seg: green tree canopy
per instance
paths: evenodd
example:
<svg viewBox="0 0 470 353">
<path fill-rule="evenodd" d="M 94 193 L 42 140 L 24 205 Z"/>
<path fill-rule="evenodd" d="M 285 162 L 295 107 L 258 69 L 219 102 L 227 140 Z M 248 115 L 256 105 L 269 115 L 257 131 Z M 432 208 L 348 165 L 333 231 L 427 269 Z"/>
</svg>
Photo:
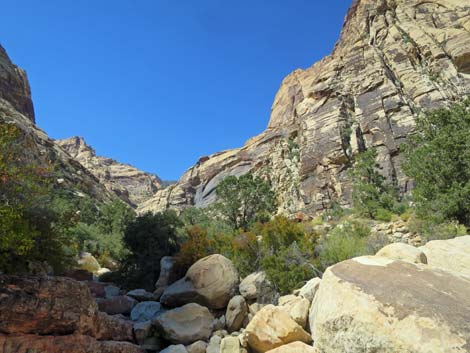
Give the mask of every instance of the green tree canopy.
<svg viewBox="0 0 470 353">
<path fill-rule="evenodd" d="M 406 174 L 414 180 L 415 184 L 413 191 L 413 197 L 418 215 L 427 218 L 432 217 L 438 222 L 446 220 L 455 220 L 468 226 L 470 225 L 470 98 L 461 103 L 456 104 L 450 109 L 440 109 L 428 112 L 417 118 L 416 133 L 409 138 L 408 144 L 404 146 L 405 160 L 403 167 Z"/>
<path fill-rule="evenodd" d="M 269 183 L 258 177 L 255 177 L 249 173 L 239 177 L 233 176 L 228 176 L 218 185 L 216 190 L 217 198 L 216 208 L 234 229 L 248 229 L 249 225 L 258 220 L 264 217 L 272 215 L 276 208 L 276 195 Z"/>
</svg>

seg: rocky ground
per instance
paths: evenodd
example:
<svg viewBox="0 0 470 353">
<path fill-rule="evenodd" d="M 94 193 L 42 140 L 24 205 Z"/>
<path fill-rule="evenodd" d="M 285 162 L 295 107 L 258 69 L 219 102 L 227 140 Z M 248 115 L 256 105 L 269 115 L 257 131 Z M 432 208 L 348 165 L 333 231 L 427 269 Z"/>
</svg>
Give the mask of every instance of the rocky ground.
<svg viewBox="0 0 470 353">
<path fill-rule="evenodd" d="M 344 352 L 425 353 L 470 352 L 470 235 L 449 240 L 432 241 L 421 247 L 400 243 L 391 244 L 380 250 L 375 256 L 361 257 L 345 261 L 328 268 L 321 278 L 313 278 L 301 288 L 286 296 L 279 296 L 263 272 L 254 273 L 241 280 L 231 261 L 220 255 L 212 255 L 196 262 L 182 278 L 170 283 L 173 276 L 173 258 L 162 258 L 161 274 L 153 293 L 138 289 L 126 292 L 111 284 L 98 282 L 89 272 L 79 270 L 68 275 L 77 279 L 61 277 L 34 277 L 0 276 L 0 351 L 5 353 L 76 352 L 142 352 L 187 353 L 281 353 L 286 352 L 333 353 Z"/>
</svg>

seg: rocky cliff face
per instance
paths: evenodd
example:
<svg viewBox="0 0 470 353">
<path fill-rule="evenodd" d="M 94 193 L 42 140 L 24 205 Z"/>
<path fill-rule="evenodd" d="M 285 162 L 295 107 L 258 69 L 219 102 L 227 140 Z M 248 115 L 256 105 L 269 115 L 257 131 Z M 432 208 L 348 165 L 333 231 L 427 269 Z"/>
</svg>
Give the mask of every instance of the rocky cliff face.
<svg viewBox="0 0 470 353">
<path fill-rule="evenodd" d="M 0 44 L 0 97 L 10 102 L 15 109 L 27 117 L 33 122 L 35 121 L 34 111 L 29 83 L 25 72 L 12 63 L 7 54 L 4 48 Z"/>
<path fill-rule="evenodd" d="M 162 186 L 162 182 L 159 178 L 152 174 L 143 172 L 130 165 L 120 163 L 110 158 L 97 156 L 93 148 L 86 144 L 83 138 L 79 137 L 74 137 L 66 139 L 54 141 L 75 160 L 88 170 L 109 190 L 117 194 L 129 203 L 135 206 L 151 198 Z"/>
<path fill-rule="evenodd" d="M 355 0 L 347 15 L 340 37 L 332 54 L 305 70 L 297 70 L 285 78 L 273 103 L 270 121 L 266 131 L 248 141 L 242 148 L 226 151 L 202 158 L 182 176 L 178 183 L 156 193 L 155 197 L 141 205 L 140 211 L 158 211 L 170 207 L 181 208 L 189 205 L 206 206 L 214 200 L 216 186 L 226 175 L 238 175 L 251 171 L 270 180 L 279 194 L 280 211 L 294 212 L 300 210 L 311 213 L 324 209 L 335 199 L 345 206 L 351 203 L 351 187 L 347 172 L 354 154 L 368 148 L 377 148 L 383 174 L 404 192 L 409 191 L 409 182 L 401 170 L 400 145 L 413 129 L 415 116 L 423 110 L 446 105 L 470 93 L 470 21 L 468 17 L 470 2 L 455 0 Z"/>
</svg>

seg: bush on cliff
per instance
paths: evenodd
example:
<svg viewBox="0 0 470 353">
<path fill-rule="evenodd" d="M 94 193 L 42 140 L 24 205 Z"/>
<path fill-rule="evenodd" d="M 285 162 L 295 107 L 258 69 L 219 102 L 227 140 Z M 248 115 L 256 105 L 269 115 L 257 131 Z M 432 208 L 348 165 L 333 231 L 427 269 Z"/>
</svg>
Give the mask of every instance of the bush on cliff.
<svg viewBox="0 0 470 353">
<path fill-rule="evenodd" d="M 216 189 L 217 199 L 215 208 L 231 226 L 234 229 L 240 229 L 247 230 L 250 225 L 260 220 L 268 220 L 276 208 L 276 195 L 269 183 L 260 178 L 249 173 L 239 177 L 233 176 L 229 176 L 222 180 Z"/>
<path fill-rule="evenodd" d="M 416 131 L 409 139 L 408 144 L 404 146 L 405 161 L 403 167 L 406 174 L 414 180 L 415 185 L 412 193 L 418 216 L 424 219 L 432 220 L 435 224 L 447 221 L 456 221 L 470 227 L 470 98 L 461 103 L 456 104 L 449 109 L 440 109 L 428 112 L 417 118 L 416 125 Z"/>
</svg>

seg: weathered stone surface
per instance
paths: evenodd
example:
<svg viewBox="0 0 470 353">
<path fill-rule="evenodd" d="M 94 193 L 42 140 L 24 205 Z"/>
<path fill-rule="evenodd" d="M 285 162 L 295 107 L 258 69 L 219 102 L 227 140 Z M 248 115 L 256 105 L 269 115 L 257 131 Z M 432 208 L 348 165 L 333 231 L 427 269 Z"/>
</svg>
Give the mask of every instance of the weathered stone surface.
<svg viewBox="0 0 470 353">
<path fill-rule="evenodd" d="M 98 298 L 97 300 L 98 306 L 100 311 L 103 311 L 110 315 L 121 314 L 130 314 L 132 310 L 138 303 L 135 299 L 127 296 L 120 295 L 109 298 L 103 298 L 105 299 Z"/>
<path fill-rule="evenodd" d="M 384 257 L 395 260 L 400 260 L 409 262 L 414 263 L 418 263 L 427 264 L 427 258 L 423 251 L 417 248 L 407 244 L 401 243 L 394 243 L 386 246 L 377 252 L 376 256 Z"/>
<path fill-rule="evenodd" d="M 299 296 L 300 296 L 309 300 L 310 302 L 313 301 L 315 295 L 319 287 L 321 280 L 320 278 L 316 277 L 307 282 L 299 291 Z"/>
<path fill-rule="evenodd" d="M 212 332 L 212 325 L 214 318 L 207 308 L 194 303 L 191 303 L 179 308 L 168 311 L 158 316 L 154 322 L 164 338 L 173 343 L 178 344 L 190 344 L 199 340 L 208 340 Z"/>
<path fill-rule="evenodd" d="M 144 289 L 135 289 L 130 291 L 126 294 L 126 295 L 135 299 L 141 302 L 146 301 L 156 301 L 159 299 L 156 294 L 149 292 Z"/>
<path fill-rule="evenodd" d="M 180 345 L 171 345 L 166 348 L 159 353 L 187 353 L 187 351 L 184 345 L 178 344 Z"/>
<path fill-rule="evenodd" d="M 458 273 L 462 275 L 470 276 L 470 236 L 463 236 L 448 240 L 438 240 L 429 242 L 424 246 L 420 248 L 426 255 L 429 264 L 427 265 Z"/>
<path fill-rule="evenodd" d="M 101 269 L 101 267 L 99 263 L 93 255 L 87 252 L 83 252 L 78 260 L 78 267 L 92 273 L 95 273 Z"/>
<path fill-rule="evenodd" d="M 99 340 L 127 341 L 132 342 L 134 341 L 133 330 L 133 326 L 131 321 L 123 320 L 115 316 L 111 316 L 103 312 L 98 312 L 95 318 L 95 325 L 94 329 L 93 336 Z"/>
<path fill-rule="evenodd" d="M 91 281 L 87 281 L 86 283 L 92 295 L 97 298 L 103 298 L 107 295 L 106 294 L 105 290 L 106 284 L 99 282 Z"/>
<path fill-rule="evenodd" d="M 279 305 L 286 310 L 286 311 L 295 322 L 299 324 L 302 328 L 306 328 L 309 312 L 311 302 L 307 298 L 300 297 L 293 295 L 287 295 L 279 299 Z"/>
<path fill-rule="evenodd" d="M 302 342 L 294 342 L 274 349 L 267 352 L 268 353 L 295 353 L 321 353 L 320 352 L 310 345 L 308 345 Z"/>
<path fill-rule="evenodd" d="M 188 303 L 195 302 L 213 309 L 222 309 L 226 307 L 231 297 L 235 294 L 238 284 L 238 274 L 231 261 L 221 255 L 216 254 L 201 259 L 191 266 L 187 272 L 185 277 L 166 288 L 160 300 L 163 305 L 173 307 L 179 306 Z"/>
<path fill-rule="evenodd" d="M 207 345 L 207 343 L 203 341 L 199 340 L 201 341 L 197 341 L 192 344 L 188 346 L 186 346 L 186 349 L 188 353 L 206 353 Z"/>
<path fill-rule="evenodd" d="M 424 265 L 418 265 L 407 262 L 396 261 L 381 257 L 362 257 L 340 263 L 329 268 L 324 274 L 321 285 L 310 310 L 310 323 L 315 345 L 321 352 L 330 353 L 341 351 L 346 347 L 349 353 L 364 352 L 364 346 L 371 351 L 385 353 L 400 352 L 419 353 L 466 352 L 470 344 L 470 279 Z"/>
<path fill-rule="evenodd" d="M 104 287 L 105 293 L 105 297 L 108 299 L 118 296 L 121 294 L 121 290 L 119 287 L 112 285 L 107 285 Z"/>
<path fill-rule="evenodd" d="M 401 167 L 402 159 L 399 146 L 413 130 L 416 116 L 420 110 L 443 106 L 470 93 L 470 40 L 467 17 L 470 6 L 467 1 L 445 0 L 363 0 L 355 1 L 349 11 L 339 40 L 332 53 L 306 70 L 296 70 L 285 78 L 273 103 L 268 128 L 261 134 L 247 141 L 243 147 L 203 157 L 181 177 L 177 184 L 157 192 L 155 196 L 140 206 L 139 211 L 158 211 L 170 207 L 182 208 L 189 205 L 206 206 L 215 200 L 215 187 L 227 175 L 239 175 L 249 172 L 266 177 L 279 192 L 279 210 L 291 213 L 299 211 L 309 214 L 325 208 L 335 199 L 343 205 L 351 205 L 351 185 L 347 167 L 355 154 L 367 148 L 376 147 L 378 152 L 378 161 L 386 178 L 396 182 L 402 192 L 409 191 L 410 184 Z"/>
<path fill-rule="evenodd" d="M 221 342 L 220 349 L 220 353 L 240 353 L 240 345 L 238 337 L 226 336 L 228 337 L 223 338 Z"/>
<path fill-rule="evenodd" d="M 98 341 L 90 336 L 80 335 L 45 336 L 31 335 L 20 335 L 22 336 L 13 335 L 9 336 L 0 334 L 0 345 L 3 349 L 2 352 L 7 353 L 65 353 L 63 352 L 72 353 L 145 353 L 145 350 L 138 346 L 127 342 L 103 341 Z"/>
<path fill-rule="evenodd" d="M 226 315 L 226 325 L 229 332 L 237 331 L 241 328 L 243 323 L 245 319 L 248 314 L 248 307 L 244 298 L 240 295 L 239 295 L 232 298 L 229 302 L 227 306 Z"/>
<path fill-rule="evenodd" d="M 81 137 L 70 137 L 72 138 L 54 141 L 73 158 L 89 171 L 109 190 L 119 195 L 126 201 L 133 205 L 137 205 L 147 200 L 154 195 L 157 190 L 161 188 L 162 184 L 161 180 L 153 174 L 143 172 L 130 165 L 120 163 L 110 158 L 97 156 L 93 148 L 86 144 L 85 140 Z"/>
<path fill-rule="evenodd" d="M 311 336 L 300 326 L 294 321 L 284 309 L 271 305 L 267 305 L 257 313 L 246 328 L 244 334 L 246 335 L 249 346 L 257 353 L 262 353 L 286 344 L 297 341 L 308 343 L 312 341 Z"/>
<path fill-rule="evenodd" d="M 68 334 L 73 333 L 92 334 L 95 328 L 94 320 L 97 314 L 97 306 L 88 289 L 86 284 L 62 277 L 24 277 L 0 275 L 0 332 L 7 334 L 26 334 L 30 333 L 43 335 L 54 334 Z"/>
<path fill-rule="evenodd" d="M 155 319 L 157 315 L 161 312 L 162 308 L 159 302 L 151 301 L 139 302 L 132 310 L 131 313 L 131 320 L 136 321 L 147 321 Z"/>
</svg>

